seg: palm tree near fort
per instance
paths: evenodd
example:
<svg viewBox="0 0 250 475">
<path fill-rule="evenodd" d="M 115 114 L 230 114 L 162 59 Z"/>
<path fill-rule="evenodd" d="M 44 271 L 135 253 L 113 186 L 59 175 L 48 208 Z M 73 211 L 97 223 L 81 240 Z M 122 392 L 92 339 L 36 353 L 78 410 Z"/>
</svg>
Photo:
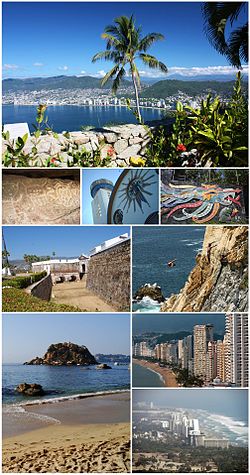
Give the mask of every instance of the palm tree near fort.
<svg viewBox="0 0 250 475">
<path fill-rule="evenodd" d="M 242 11 L 247 8 L 247 2 L 205 2 L 202 7 L 204 19 L 204 29 L 209 41 L 216 50 L 223 55 L 226 56 L 230 64 L 234 67 L 241 68 L 242 61 L 248 63 L 248 20 L 243 24 L 235 25 Z M 228 27 L 235 27 L 226 39 L 226 31 Z"/>
<path fill-rule="evenodd" d="M 141 116 L 139 102 L 140 75 L 135 62 L 139 58 L 148 68 L 158 69 L 167 74 L 167 66 L 155 57 L 146 52 L 156 41 L 165 39 L 163 35 L 159 33 L 150 33 L 143 37 L 141 27 L 136 27 L 133 15 L 129 17 L 125 16 L 121 16 L 115 19 L 113 25 L 108 25 L 101 36 L 107 42 L 105 51 L 100 52 L 94 55 L 92 62 L 100 60 L 113 61 L 114 65 L 110 71 L 103 77 L 101 84 L 105 85 L 109 79 L 113 79 L 112 92 L 116 93 L 120 85 L 122 80 L 127 75 L 125 67 L 129 65 L 129 72 L 131 75 L 135 92 L 137 115 L 140 122 Z"/>
</svg>

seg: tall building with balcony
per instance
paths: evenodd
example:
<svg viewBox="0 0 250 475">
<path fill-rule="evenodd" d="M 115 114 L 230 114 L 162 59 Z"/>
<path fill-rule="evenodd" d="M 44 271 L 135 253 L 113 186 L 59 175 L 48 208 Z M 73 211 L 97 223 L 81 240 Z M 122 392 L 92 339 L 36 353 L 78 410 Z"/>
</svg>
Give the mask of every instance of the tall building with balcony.
<svg viewBox="0 0 250 475">
<path fill-rule="evenodd" d="M 208 342 L 213 340 L 213 325 L 209 324 L 204 324 L 202 325 L 195 325 L 194 328 L 194 375 L 203 378 L 204 380 L 206 379 L 207 365 L 207 358 Z"/>
<path fill-rule="evenodd" d="M 225 327 L 225 381 L 233 383 L 237 386 L 246 387 L 248 386 L 248 318 L 247 314 L 241 314 L 237 313 L 235 314 L 226 314 Z"/>
</svg>

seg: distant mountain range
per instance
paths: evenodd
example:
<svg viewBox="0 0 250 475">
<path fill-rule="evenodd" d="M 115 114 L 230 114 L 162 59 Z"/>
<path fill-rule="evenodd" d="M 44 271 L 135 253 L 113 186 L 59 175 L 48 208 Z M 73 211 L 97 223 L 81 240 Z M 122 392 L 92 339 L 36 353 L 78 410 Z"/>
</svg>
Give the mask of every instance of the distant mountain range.
<svg viewBox="0 0 250 475">
<path fill-rule="evenodd" d="M 187 94 L 191 96 L 195 96 L 201 94 L 207 93 L 209 90 L 213 91 L 217 94 L 231 94 L 235 83 L 235 81 L 222 82 L 209 80 L 205 81 L 184 81 L 172 79 L 170 80 L 163 80 L 159 81 L 148 87 L 141 92 L 140 96 L 144 98 L 164 98 L 169 96 L 176 95 L 180 91 Z M 247 83 L 243 82 L 243 89 L 247 92 Z"/>
<path fill-rule="evenodd" d="M 101 83 L 101 79 L 90 76 L 70 76 L 60 75 L 62 76 L 46 77 L 47 78 L 39 77 L 20 79 L 10 78 L 2 80 L 2 85 L 3 93 L 10 92 L 16 92 L 40 90 L 65 89 L 77 89 L 75 88 L 85 89 L 102 88 Z M 132 85 L 131 81 L 123 80 L 123 85 L 128 87 Z M 108 81 L 104 87 L 103 85 L 103 89 L 110 89 L 112 81 Z"/>
<path fill-rule="evenodd" d="M 185 93 L 192 95 L 200 94 L 207 91 L 207 89 L 211 89 L 219 93 L 232 91 L 234 80 L 226 80 L 225 78 L 218 76 L 218 80 L 211 80 L 210 77 L 188 78 L 174 79 L 172 75 L 170 79 L 166 79 L 158 81 L 145 78 L 142 77 L 142 84 L 147 85 L 141 92 L 141 97 L 149 97 L 162 98 L 176 94 L 180 90 Z M 10 78 L 2 80 L 2 86 L 3 94 L 9 92 L 16 92 L 40 90 L 65 89 L 88 89 L 101 88 L 101 79 L 90 76 L 68 76 L 63 75 L 45 78 L 40 77 L 20 79 Z M 128 80 L 123 80 L 123 86 L 128 87 L 132 86 L 132 82 Z M 102 88 L 105 90 L 111 89 L 112 81 L 110 81 Z M 244 86 L 247 91 L 247 82 L 244 82 Z"/>
<path fill-rule="evenodd" d="M 147 341 L 152 345 L 161 344 L 159 343 L 169 342 L 173 340 L 180 340 L 188 336 L 193 334 L 193 328 L 191 328 L 190 331 L 183 331 L 167 333 L 163 333 L 147 332 L 140 335 L 133 336 L 134 343 L 143 341 Z M 216 332 L 218 333 L 214 333 L 214 340 L 221 339 L 224 333 L 222 332 L 223 333 Z"/>
</svg>

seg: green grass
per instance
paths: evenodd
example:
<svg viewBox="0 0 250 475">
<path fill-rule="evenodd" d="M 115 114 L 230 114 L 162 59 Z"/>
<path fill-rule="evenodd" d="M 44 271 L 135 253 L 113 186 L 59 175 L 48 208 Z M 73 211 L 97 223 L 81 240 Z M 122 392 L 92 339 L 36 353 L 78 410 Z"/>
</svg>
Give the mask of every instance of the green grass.
<svg viewBox="0 0 250 475">
<path fill-rule="evenodd" d="M 2 295 L 2 311 L 5 312 L 82 312 L 85 310 L 69 305 L 63 304 L 59 304 L 42 300 L 26 293 L 23 290 L 14 288 L 3 288 Z"/>
</svg>

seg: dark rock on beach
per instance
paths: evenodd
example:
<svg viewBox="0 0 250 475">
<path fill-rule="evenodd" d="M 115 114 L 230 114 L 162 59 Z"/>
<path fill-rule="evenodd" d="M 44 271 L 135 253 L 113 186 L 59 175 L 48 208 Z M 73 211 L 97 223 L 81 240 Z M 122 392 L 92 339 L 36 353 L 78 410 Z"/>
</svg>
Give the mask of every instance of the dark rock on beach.
<svg viewBox="0 0 250 475">
<path fill-rule="evenodd" d="M 105 363 L 101 364 L 100 363 L 97 367 L 96 365 L 96 369 L 101 370 L 112 369 L 112 367 L 111 367 Z"/>
<path fill-rule="evenodd" d="M 29 396 L 41 396 L 45 394 L 43 389 L 41 385 L 36 383 L 32 384 L 25 383 L 21 383 L 16 387 L 16 391 L 24 395 Z"/>
<path fill-rule="evenodd" d="M 50 345 L 47 351 L 43 357 L 36 357 L 30 361 L 23 363 L 26 365 L 48 365 L 59 366 L 68 365 L 66 366 L 75 365 L 94 365 L 98 363 L 92 354 L 91 354 L 86 346 L 80 346 L 76 344 L 69 342 L 64 343 L 59 343 Z"/>
</svg>

